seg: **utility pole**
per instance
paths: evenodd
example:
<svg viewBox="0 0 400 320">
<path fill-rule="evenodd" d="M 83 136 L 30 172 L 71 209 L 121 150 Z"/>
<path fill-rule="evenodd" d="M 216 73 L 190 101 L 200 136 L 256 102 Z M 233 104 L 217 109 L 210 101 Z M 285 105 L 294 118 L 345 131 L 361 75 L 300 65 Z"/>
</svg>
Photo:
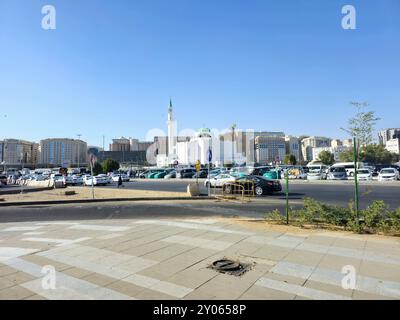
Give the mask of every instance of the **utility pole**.
<svg viewBox="0 0 400 320">
<path fill-rule="evenodd" d="M 103 153 L 105 150 L 105 136 L 104 135 L 102 136 L 103 140 L 103 145 L 102 143 L 103 147 Z"/>
<path fill-rule="evenodd" d="M 234 165 L 234 148 L 235 134 L 235 130 L 237 125 L 235 124 L 234 123 L 231 127 L 232 133 L 232 159 L 231 164 L 232 162 L 232 168 Z"/>
<path fill-rule="evenodd" d="M 77 134 L 78 140 L 78 148 L 77 163 L 78 168 L 80 171 L 80 140 L 82 135 L 81 134 Z"/>
</svg>

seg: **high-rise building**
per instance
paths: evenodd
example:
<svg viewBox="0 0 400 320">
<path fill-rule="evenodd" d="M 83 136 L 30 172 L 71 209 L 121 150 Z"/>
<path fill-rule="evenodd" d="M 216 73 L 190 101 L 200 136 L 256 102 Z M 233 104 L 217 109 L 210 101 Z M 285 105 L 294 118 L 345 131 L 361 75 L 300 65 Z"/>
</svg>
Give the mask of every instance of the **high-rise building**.
<svg viewBox="0 0 400 320">
<path fill-rule="evenodd" d="M 39 149 L 39 144 L 23 140 L 15 139 L 6 139 L 0 142 L 0 163 L 4 162 L 5 165 L 12 166 L 34 166 L 38 163 Z"/>
<path fill-rule="evenodd" d="M 51 139 L 40 140 L 40 164 L 45 165 L 49 165 L 66 167 L 73 166 L 81 166 L 87 164 L 87 145 L 84 141 L 75 139 L 61 138 L 51 138 Z"/>
<path fill-rule="evenodd" d="M 117 139 L 112 139 L 112 143 L 110 145 L 109 150 L 112 151 L 128 152 L 131 151 L 131 139 L 130 139 L 122 137 Z"/>
<path fill-rule="evenodd" d="M 395 138 L 387 141 L 386 142 L 385 148 L 390 152 L 398 154 L 400 154 L 400 138 Z"/>
<path fill-rule="evenodd" d="M 177 155 L 176 148 L 176 144 L 177 142 L 176 137 L 177 135 L 175 131 L 176 131 L 176 124 L 173 115 L 173 108 L 172 101 L 170 98 L 170 102 L 168 110 L 167 128 L 168 134 L 168 161 L 171 165 L 176 159 L 176 153 Z"/>
<path fill-rule="evenodd" d="M 285 138 L 286 154 L 292 155 L 295 156 L 295 157 L 297 161 L 298 162 L 302 161 L 301 152 L 301 147 L 300 142 L 298 137 L 287 135 Z"/>
<path fill-rule="evenodd" d="M 386 129 L 379 131 L 378 135 L 379 139 L 379 144 L 386 146 L 387 141 L 390 140 L 398 138 L 400 138 L 400 128 L 388 128 L 390 129 Z"/>
<path fill-rule="evenodd" d="M 255 133 L 255 138 L 254 142 L 255 146 L 255 159 L 257 163 L 261 165 L 265 165 L 273 163 L 280 163 L 283 161 L 286 154 L 286 147 L 285 134 L 282 132 L 264 132 L 260 133 Z"/>
<path fill-rule="evenodd" d="M 310 136 L 312 137 L 303 138 L 305 139 L 301 140 L 301 144 L 302 156 L 304 161 L 312 161 L 313 159 L 313 148 L 328 147 L 332 146 L 331 145 L 331 140 L 330 138 L 314 136 Z"/>
</svg>

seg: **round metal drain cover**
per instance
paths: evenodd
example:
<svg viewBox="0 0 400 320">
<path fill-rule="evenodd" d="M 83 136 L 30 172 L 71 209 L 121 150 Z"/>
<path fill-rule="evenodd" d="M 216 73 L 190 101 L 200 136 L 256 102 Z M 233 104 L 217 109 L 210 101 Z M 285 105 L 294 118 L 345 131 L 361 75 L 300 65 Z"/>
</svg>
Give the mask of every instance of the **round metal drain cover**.
<svg viewBox="0 0 400 320">
<path fill-rule="evenodd" d="M 235 261 L 228 259 L 222 259 L 213 262 L 210 267 L 215 270 L 220 272 L 235 275 L 241 275 L 247 271 L 249 270 L 250 265 L 246 264 L 243 264 L 237 261 Z"/>
</svg>

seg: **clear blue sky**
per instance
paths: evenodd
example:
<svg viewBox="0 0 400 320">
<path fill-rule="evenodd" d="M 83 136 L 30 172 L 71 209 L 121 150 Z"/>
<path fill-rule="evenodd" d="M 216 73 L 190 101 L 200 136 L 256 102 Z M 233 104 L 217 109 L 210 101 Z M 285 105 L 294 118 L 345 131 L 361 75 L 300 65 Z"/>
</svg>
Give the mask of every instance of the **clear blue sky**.
<svg viewBox="0 0 400 320">
<path fill-rule="evenodd" d="M 352 113 L 349 101 L 368 101 L 381 119 L 377 128 L 400 127 L 400 0 L 371 1 L 298 0 L 286 1 L 252 0 L 248 1 L 218 0 L 100 0 L 0 0 L 0 138 L 11 137 L 35 140 L 51 137 L 75 137 L 79 132 L 89 144 L 101 145 L 103 133 L 108 143 L 112 137 L 130 136 L 142 139 L 151 128 L 165 129 L 169 96 L 173 99 L 179 129 L 206 127 L 223 129 L 234 123 L 244 129 L 279 131 L 297 135 L 304 134 L 345 138 L 340 129 Z M 41 7 L 48 3 L 57 8 L 57 30 L 44 32 L 41 27 Z M 342 30 L 341 25 L 341 7 L 350 3 L 357 8 L 357 30 Z"/>
</svg>

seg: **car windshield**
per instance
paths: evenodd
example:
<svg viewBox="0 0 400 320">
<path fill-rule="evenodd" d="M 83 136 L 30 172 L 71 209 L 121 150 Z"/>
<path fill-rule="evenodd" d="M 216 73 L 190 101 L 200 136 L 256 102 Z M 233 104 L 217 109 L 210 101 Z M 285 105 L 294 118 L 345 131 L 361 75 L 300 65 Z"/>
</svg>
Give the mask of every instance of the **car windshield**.
<svg viewBox="0 0 400 320">
<path fill-rule="evenodd" d="M 395 172 L 394 169 L 382 169 L 380 173 L 383 174 L 393 174 Z"/>
<path fill-rule="evenodd" d="M 369 174 L 369 170 L 365 169 L 361 170 L 356 171 L 360 174 Z"/>
</svg>

